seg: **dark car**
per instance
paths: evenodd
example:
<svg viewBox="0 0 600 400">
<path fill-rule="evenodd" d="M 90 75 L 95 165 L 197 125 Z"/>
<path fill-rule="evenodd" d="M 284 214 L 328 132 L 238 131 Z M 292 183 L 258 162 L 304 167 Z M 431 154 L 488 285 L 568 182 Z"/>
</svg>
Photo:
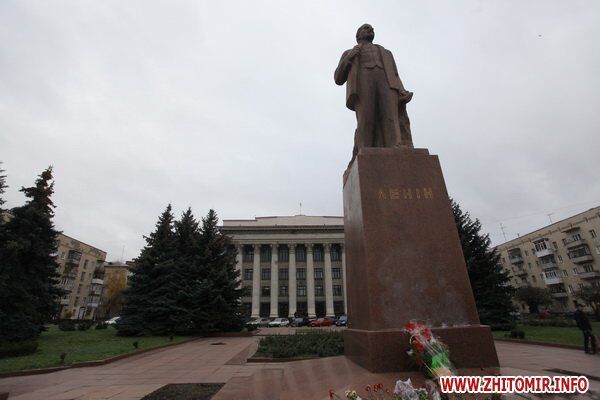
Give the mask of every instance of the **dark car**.
<svg viewBox="0 0 600 400">
<path fill-rule="evenodd" d="M 309 318 L 303 317 L 305 318 L 295 318 L 291 321 L 290 326 L 295 327 L 301 327 L 308 326 L 310 321 L 309 322 Z"/>
<path fill-rule="evenodd" d="M 335 324 L 337 325 L 335 326 L 347 326 L 347 315 L 341 315 L 337 320 Z"/>
</svg>

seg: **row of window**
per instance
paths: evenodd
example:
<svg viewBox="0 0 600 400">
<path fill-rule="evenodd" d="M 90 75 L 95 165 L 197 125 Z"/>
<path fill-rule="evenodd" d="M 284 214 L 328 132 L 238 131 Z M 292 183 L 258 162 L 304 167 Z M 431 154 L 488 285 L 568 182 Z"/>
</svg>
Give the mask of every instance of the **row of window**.
<svg viewBox="0 0 600 400">
<path fill-rule="evenodd" d="M 301 285 L 297 287 L 297 296 L 302 297 L 307 296 L 307 286 Z M 289 295 L 288 286 L 284 285 L 279 286 L 279 296 L 287 297 Z M 271 296 L 271 286 L 261 286 L 261 296 Z M 314 292 L 315 290 L 315 296 L 324 296 L 324 289 L 323 285 L 315 285 Z M 333 285 L 333 296 L 342 296 L 342 285 Z"/>
<path fill-rule="evenodd" d="M 313 248 L 313 261 L 317 262 L 321 262 L 325 260 L 325 251 L 323 245 L 315 245 Z M 307 256 L 307 250 L 306 246 L 298 245 L 295 250 L 295 258 L 297 262 L 306 262 Z M 254 249 L 252 245 L 243 246 L 243 251 L 242 258 L 244 262 L 254 262 Z M 272 251 L 271 246 L 261 246 L 260 251 L 260 261 L 265 262 L 270 262 L 272 257 Z M 342 261 L 342 253 L 341 246 L 337 245 L 331 245 L 330 255 L 331 261 Z M 289 262 L 289 247 L 286 245 L 280 245 L 278 248 L 278 260 L 282 262 Z"/>
<path fill-rule="evenodd" d="M 279 280 L 289 280 L 289 272 L 287 268 L 279 268 L 278 275 Z M 261 280 L 271 280 L 271 268 L 261 268 Z M 243 274 L 243 280 L 253 280 L 253 268 L 245 268 Z M 306 269 L 302 268 L 298 268 L 296 271 L 296 278 L 299 280 L 306 280 Z M 314 268 L 314 279 L 324 279 L 324 272 L 323 268 Z M 332 268 L 332 279 L 342 279 L 342 272 L 341 268 Z"/>
</svg>

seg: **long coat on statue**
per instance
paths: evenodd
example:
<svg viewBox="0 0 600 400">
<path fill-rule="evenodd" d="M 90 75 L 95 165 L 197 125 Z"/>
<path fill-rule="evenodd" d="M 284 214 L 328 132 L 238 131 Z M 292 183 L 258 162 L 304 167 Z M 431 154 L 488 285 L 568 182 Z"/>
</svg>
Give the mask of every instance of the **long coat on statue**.
<svg viewBox="0 0 600 400">
<path fill-rule="evenodd" d="M 398 114 L 399 126 L 401 134 L 401 142 L 412 147 L 412 140 L 410 128 L 410 124 L 406 110 L 406 104 L 412 99 L 412 93 L 407 91 L 401 82 L 395 62 L 392 53 L 382 46 L 374 44 L 379 52 L 384 69 L 385 74 L 390 88 L 396 90 L 399 96 L 398 109 Z M 351 110 L 356 111 L 355 107 L 358 97 L 358 81 L 360 65 L 360 55 L 355 57 L 349 63 L 344 61 L 347 54 L 352 50 L 347 50 L 343 53 L 337 68 L 334 74 L 335 83 L 339 85 L 346 83 L 346 106 Z"/>
</svg>

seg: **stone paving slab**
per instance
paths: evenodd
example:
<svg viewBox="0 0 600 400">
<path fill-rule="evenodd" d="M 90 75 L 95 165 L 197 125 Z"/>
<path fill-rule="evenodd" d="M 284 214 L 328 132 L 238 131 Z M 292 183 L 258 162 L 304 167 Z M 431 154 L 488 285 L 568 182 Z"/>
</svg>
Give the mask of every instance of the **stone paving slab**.
<svg viewBox="0 0 600 400">
<path fill-rule="evenodd" d="M 258 337 L 243 338 L 209 338 L 143 354 L 102 366 L 70 369 L 47 374 L 6 378 L 0 379 L 0 392 L 10 391 L 10 400 L 99 400 L 103 399 L 120 400 L 136 400 L 169 383 L 227 383 L 213 400 L 244 399 L 295 399 L 300 398 L 327 399 L 329 389 L 333 389 L 341 396 L 346 389 L 363 387 L 367 384 L 381 383 L 392 388 L 396 379 L 409 377 L 418 384 L 424 379 L 420 373 L 396 374 L 372 374 L 342 356 L 285 363 L 245 363 L 244 359 L 256 350 Z M 591 356 L 576 350 L 501 342 L 495 342 L 504 375 L 555 375 L 547 370 L 557 368 L 600 377 L 600 356 Z M 590 381 L 592 390 L 600 393 L 600 381 Z M 212 345 L 218 341 L 226 345 Z"/>
</svg>

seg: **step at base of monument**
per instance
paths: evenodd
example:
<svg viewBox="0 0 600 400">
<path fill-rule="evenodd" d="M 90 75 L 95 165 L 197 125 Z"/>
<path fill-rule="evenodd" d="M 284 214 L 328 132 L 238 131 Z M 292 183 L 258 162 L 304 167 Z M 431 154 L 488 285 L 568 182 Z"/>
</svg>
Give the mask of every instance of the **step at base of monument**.
<svg viewBox="0 0 600 400">
<path fill-rule="evenodd" d="M 392 372 L 411 371 L 417 368 L 413 360 L 407 353 L 410 349 L 409 340 L 411 336 L 399 329 L 393 329 L 373 331 L 348 328 L 344 333 L 344 354 L 354 362 L 372 372 Z M 450 359 L 456 368 L 478 368 L 497 367 L 499 364 L 490 327 L 481 325 L 477 326 L 467 326 L 440 328 L 433 328 L 432 332 L 448 345 L 450 352 Z"/>
</svg>

